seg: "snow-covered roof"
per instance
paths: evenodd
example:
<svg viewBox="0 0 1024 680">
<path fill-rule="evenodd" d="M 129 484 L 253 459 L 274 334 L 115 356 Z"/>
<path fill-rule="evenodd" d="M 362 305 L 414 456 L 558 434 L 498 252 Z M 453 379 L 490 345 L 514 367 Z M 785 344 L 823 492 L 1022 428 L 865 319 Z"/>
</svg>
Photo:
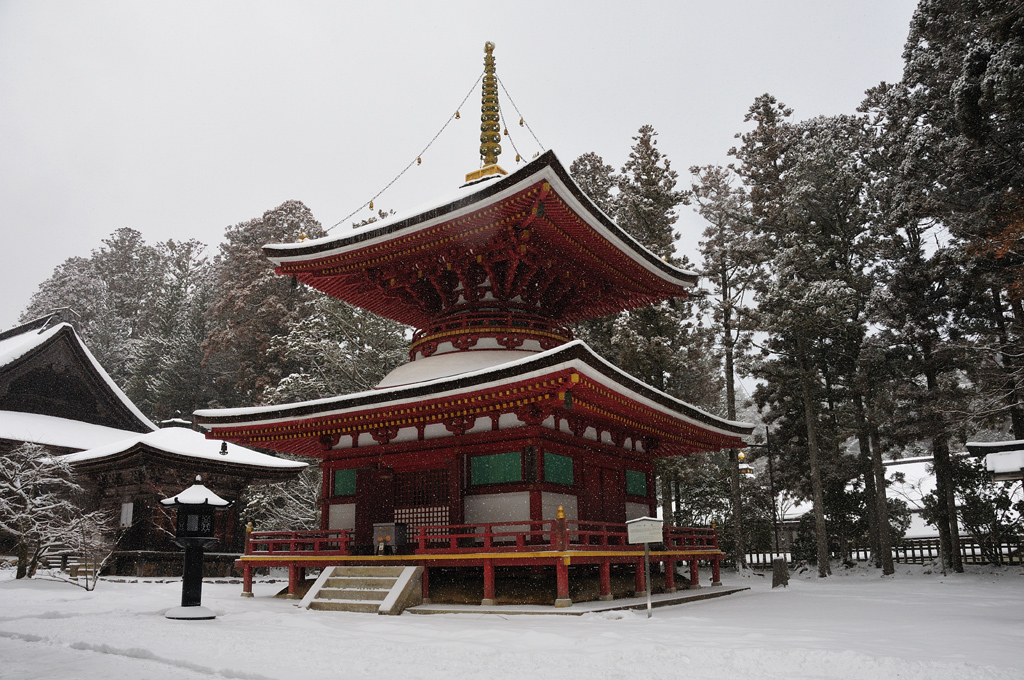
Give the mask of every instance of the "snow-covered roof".
<svg viewBox="0 0 1024 680">
<path fill-rule="evenodd" d="M 242 408 L 197 410 L 194 415 L 202 428 L 209 429 L 221 424 L 242 422 L 246 425 L 262 425 L 291 421 L 297 417 L 332 416 L 370 406 L 379 407 L 384 404 L 394 408 L 406 403 L 418 402 L 428 395 L 432 398 L 447 398 L 466 392 L 506 383 L 512 380 L 529 380 L 560 370 L 571 369 L 579 372 L 610 390 L 655 410 L 718 434 L 734 437 L 750 434 L 754 426 L 748 423 L 728 420 L 707 412 L 643 383 L 599 356 L 581 340 L 574 341 L 540 353 L 523 352 L 526 356 L 502 363 L 443 377 L 437 377 L 414 383 L 291 404 Z M 459 352 L 452 356 L 468 356 L 475 352 Z"/>
<path fill-rule="evenodd" d="M 158 429 L 130 400 L 96 359 L 69 323 L 60 323 L 50 327 L 39 327 L 35 321 L 9 330 L 0 335 L 0 369 L 13 363 L 62 334 L 67 334 L 79 348 L 96 374 L 123 405 L 143 426 L 153 430 Z"/>
<path fill-rule="evenodd" d="M 531 351 L 513 350 L 474 350 L 476 351 L 454 352 L 421 358 L 398 366 L 377 384 L 377 390 L 409 384 L 425 382 L 447 377 L 483 370 L 532 356 L 537 353 Z"/>
<path fill-rule="evenodd" d="M 201 483 L 201 477 L 197 476 L 194 484 L 175 496 L 159 501 L 164 505 L 207 505 L 219 507 L 224 507 L 229 506 L 230 502 L 220 497 Z"/>
<path fill-rule="evenodd" d="M 1024 474 L 1024 450 L 991 453 L 985 456 L 985 460 L 986 470 L 995 475 L 1018 474 Z"/>
<path fill-rule="evenodd" d="M 1010 440 L 1006 441 L 968 442 L 965 445 L 969 452 L 974 455 L 985 455 L 996 452 L 1013 451 L 1024 451 L 1024 440 Z"/>
<path fill-rule="evenodd" d="M 130 438 L 139 436 L 138 433 L 80 421 L 39 414 L 10 411 L 0 411 L 0 439 L 29 442 L 43 445 L 82 450 L 108 445 Z"/>
<path fill-rule="evenodd" d="M 299 242 L 266 245 L 263 250 L 270 260 L 279 266 L 285 263 L 333 256 L 383 243 L 428 229 L 438 224 L 456 219 L 479 209 L 482 201 L 498 202 L 520 192 L 539 181 L 546 181 L 567 204 L 599 235 L 653 274 L 676 285 L 693 286 L 696 280 L 696 273 L 672 266 L 646 248 L 630 235 L 620 228 L 577 187 L 552 150 L 509 175 L 492 181 L 475 182 L 465 185 L 448 195 L 412 210 L 401 211 L 384 219 L 342 233 Z"/>
<path fill-rule="evenodd" d="M 154 450 L 173 455 L 221 463 L 279 469 L 298 469 L 306 467 L 305 463 L 287 460 L 255 451 L 235 444 L 206 439 L 203 435 L 193 430 L 177 427 L 171 427 L 144 434 L 129 433 L 130 437 L 113 443 L 66 455 L 64 459 L 73 464 L 99 460 L 127 452 L 137 445 L 142 444 Z"/>
</svg>

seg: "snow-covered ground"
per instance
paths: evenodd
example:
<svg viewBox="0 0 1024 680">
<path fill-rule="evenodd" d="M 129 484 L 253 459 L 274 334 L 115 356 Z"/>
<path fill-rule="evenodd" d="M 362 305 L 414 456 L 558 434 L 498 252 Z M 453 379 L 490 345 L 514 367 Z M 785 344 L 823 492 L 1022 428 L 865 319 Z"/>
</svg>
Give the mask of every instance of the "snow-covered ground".
<svg viewBox="0 0 1024 680">
<path fill-rule="evenodd" d="M 398 617 L 298 610 L 294 602 L 271 597 L 283 584 L 256 582 L 254 599 L 241 598 L 238 583 L 206 583 L 203 603 L 218 613 L 216 621 L 169 621 L 161 614 L 180 600 L 180 582 L 101 582 L 93 593 L 60 582 L 14 580 L 11 570 L 0 571 L 0 678 L 192 679 L 216 677 L 249 679 L 390 678 L 586 678 L 775 678 L 790 680 L 805 678 L 925 678 L 929 679 L 1024 678 L 1024 570 L 987 568 L 945 577 L 926 568 L 903 566 L 895 577 L 883 579 L 874 571 L 860 568 L 820 581 L 809 573 L 795 577 L 788 589 L 771 590 L 764 577 L 724 574 L 727 585 L 750 585 L 752 590 L 722 598 L 655 610 L 651 621 L 643 613 L 617 612 L 579 616 L 405 615 Z"/>
</svg>

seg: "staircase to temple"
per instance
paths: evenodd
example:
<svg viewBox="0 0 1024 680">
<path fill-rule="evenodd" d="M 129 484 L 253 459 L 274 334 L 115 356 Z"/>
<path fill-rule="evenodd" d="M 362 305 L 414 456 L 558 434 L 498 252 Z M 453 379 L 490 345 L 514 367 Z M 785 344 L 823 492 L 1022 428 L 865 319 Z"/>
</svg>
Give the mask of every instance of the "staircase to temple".
<svg viewBox="0 0 1024 680">
<path fill-rule="evenodd" d="M 345 611 L 394 615 L 401 614 L 404 608 L 422 603 L 422 567 L 354 567 L 335 566 L 324 568 L 320 576 L 304 597 L 301 606 L 316 610 Z"/>
</svg>

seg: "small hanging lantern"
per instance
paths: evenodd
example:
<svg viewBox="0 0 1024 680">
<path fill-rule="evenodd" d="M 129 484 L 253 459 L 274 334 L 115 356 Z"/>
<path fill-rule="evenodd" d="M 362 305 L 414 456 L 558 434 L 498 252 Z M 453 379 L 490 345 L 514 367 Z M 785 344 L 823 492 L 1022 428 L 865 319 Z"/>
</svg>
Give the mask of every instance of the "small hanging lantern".
<svg viewBox="0 0 1024 680">
<path fill-rule="evenodd" d="M 457 110 L 455 114 L 455 119 L 457 119 L 457 120 L 461 118 L 460 114 L 461 113 Z"/>
<path fill-rule="evenodd" d="M 524 119 L 522 118 L 520 118 L 519 123 L 520 127 L 523 127 L 524 125 Z"/>
<path fill-rule="evenodd" d="M 422 161 L 422 159 L 423 158 L 419 157 L 417 159 L 417 165 L 421 165 Z"/>
<path fill-rule="evenodd" d="M 503 131 L 504 136 L 508 136 L 509 132 L 508 134 L 507 126 Z"/>
<path fill-rule="evenodd" d="M 517 163 L 519 163 L 521 159 L 520 155 L 518 154 L 517 154 L 515 159 Z"/>
<path fill-rule="evenodd" d="M 372 200 L 369 202 L 369 206 L 368 206 L 370 210 L 373 210 L 374 206 L 374 202 Z"/>
</svg>

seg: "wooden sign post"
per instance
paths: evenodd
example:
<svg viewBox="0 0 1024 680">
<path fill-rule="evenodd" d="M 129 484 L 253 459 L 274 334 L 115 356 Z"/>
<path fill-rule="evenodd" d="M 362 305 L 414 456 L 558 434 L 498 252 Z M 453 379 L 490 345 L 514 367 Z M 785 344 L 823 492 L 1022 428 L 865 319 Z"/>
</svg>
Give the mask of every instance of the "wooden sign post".
<svg viewBox="0 0 1024 680">
<path fill-rule="evenodd" d="M 627 521 L 628 543 L 633 544 L 643 543 L 644 549 L 645 586 L 647 601 L 647 613 L 649 619 L 652 615 L 651 586 L 649 552 L 649 543 L 663 543 L 663 521 L 657 518 L 643 517 Z"/>
</svg>

